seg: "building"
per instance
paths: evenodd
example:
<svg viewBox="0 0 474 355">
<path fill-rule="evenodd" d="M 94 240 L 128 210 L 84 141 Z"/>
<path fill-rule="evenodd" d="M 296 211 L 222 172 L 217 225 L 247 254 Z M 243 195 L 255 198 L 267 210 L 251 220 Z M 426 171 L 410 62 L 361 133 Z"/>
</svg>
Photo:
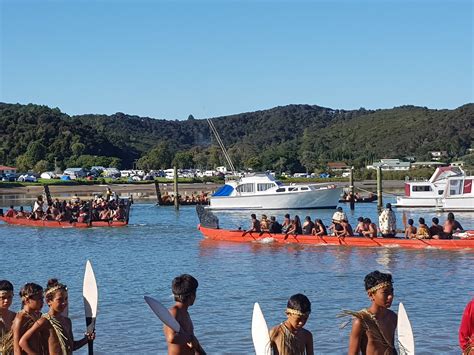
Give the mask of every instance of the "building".
<svg viewBox="0 0 474 355">
<path fill-rule="evenodd" d="M 430 153 L 433 160 L 438 161 L 442 159 L 443 158 L 448 156 L 447 151 L 432 151 L 428 152 Z"/>
<path fill-rule="evenodd" d="M 334 171 L 345 171 L 350 170 L 350 167 L 344 162 L 329 162 L 327 165 L 328 169 Z"/>
<path fill-rule="evenodd" d="M 403 162 L 398 159 L 381 159 L 380 162 L 375 162 L 371 165 L 367 165 L 366 168 L 369 169 L 378 169 L 379 167 L 384 171 L 404 171 L 409 170 L 411 166 L 411 162 Z"/>
<path fill-rule="evenodd" d="M 445 166 L 446 164 L 442 162 L 432 161 L 419 161 L 421 162 L 416 162 L 412 163 L 412 167 L 414 168 L 429 167 L 434 167 Z"/>
<path fill-rule="evenodd" d="M 13 167 L 5 166 L 0 165 L 0 174 L 16 174 L 17 168 Z"/>
</svg>

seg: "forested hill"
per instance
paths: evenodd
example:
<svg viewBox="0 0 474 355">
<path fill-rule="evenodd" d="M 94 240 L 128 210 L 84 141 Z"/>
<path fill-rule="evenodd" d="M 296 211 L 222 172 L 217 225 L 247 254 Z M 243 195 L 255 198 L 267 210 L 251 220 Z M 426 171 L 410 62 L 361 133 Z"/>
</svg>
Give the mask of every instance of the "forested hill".
<svg viewBox="0 0 474 355">
<path fill-rule="evenodd" d="M 406 106 L 381 110 L 336 110 L 312 105 L 291 105 L 259 111 L 214 118 L 214 123 L 235 164 L 242 168 L 285 170 L 312 170 L 323 167 L 329 161 L 345 161 L 360 167 L 379 158 L 402 158 L 406 156 L 415 156 L 419 159 L 429 159 L 428 152 L 434 150 L 446 150 L 452 159 L 465 155 L 474 140 L 474 104 L 467 104 L 453 110 L 434 110 L 422 107 Z M 0 165 L 15 165 L 21 170 L 45 170 L 54 168 L 55 159 L 59 167 L 76 166 L 107 165 L 130 168 L 136 160 L 138 167 L 147 169 L 168 167 L 175 163 L 181 167 L 210 168 L 223 163 L 222 155 L 215 142 L 206 120 L 197 120 L 191 116 L 185 121 L 169 121 L 123 114 L 70 116 L 57 109 L 44 106 L 0 103 Z"/>
</svg>

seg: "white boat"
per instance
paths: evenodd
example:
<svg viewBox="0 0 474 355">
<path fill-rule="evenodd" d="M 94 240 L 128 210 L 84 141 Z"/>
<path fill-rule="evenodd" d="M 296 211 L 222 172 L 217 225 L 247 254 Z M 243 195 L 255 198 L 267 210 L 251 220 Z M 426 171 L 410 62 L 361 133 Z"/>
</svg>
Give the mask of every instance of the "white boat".
<svg viewBox="0 0 474 355">
<path fill-rule="evenodd" d="M 474 176 L 457 176 L 448 178 L 446 190 L 442 198 L 439 198 L 437 208 L 445 212 L 466 211 L 474 211 L 474 191 L 473 186 Z"/>
<path fill-rule="evenodd" d="M 421 181 L 405 182 L 405 195 L 397 197 L 396 207 L 435 207 L 439 204 L 439 200 L 445 193 L 448 180 L 451 177 L 461 177 L 465 175 L 464 171 L 459 167 L 446 166 L 448 167 L 438 167 L 428 181 Z"/>
<path fill-rule="evenodd" d="M 229 180 L 210 197 L 209 209 L 249 209 L 253 210 L 260 209 L 309 209 L 336 208 L 343 189 L 330 184 L 287 185 L 284 185 L 268 174 L 254 174 L 248 176 L 242 177 L 236 180 Z"/>
</svg>

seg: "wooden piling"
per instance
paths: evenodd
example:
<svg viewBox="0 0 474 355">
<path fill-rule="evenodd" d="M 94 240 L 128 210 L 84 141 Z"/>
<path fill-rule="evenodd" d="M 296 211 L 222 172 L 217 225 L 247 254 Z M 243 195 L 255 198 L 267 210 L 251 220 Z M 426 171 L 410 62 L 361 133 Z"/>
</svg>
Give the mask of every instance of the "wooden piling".
<svg viewBox="0 0 474 355">
<path fill-rule="evenodd" d="M 350 209 L 353 210 L 355 209 L 355 203 L 354 184 L 354 167 L 352 166 L 350 170 L 349 181 L 350 199 Z"/>
<path fill-rule="evenodd" d="M 154 180 L 155 187 L 157 200 L 157 205 L 162 205 L 162 197 L 159 185 L 159 182 L 156 180 Z"/>
<path fill-rule="evenodd" d="M 174 197 L 175 195 L 174 202 L 175 210 L 179 210 L 179 201 L 178 182 L 178 173 L 177 168 L 178 167 L 174 166 Z"/>
<path fill-rule="evenodd" d="M 382 171 L 381 167 L 378 167 L 377 170 L 377 207 L 379 212 L 383 209 L 382 190 Z"/>
</svg>

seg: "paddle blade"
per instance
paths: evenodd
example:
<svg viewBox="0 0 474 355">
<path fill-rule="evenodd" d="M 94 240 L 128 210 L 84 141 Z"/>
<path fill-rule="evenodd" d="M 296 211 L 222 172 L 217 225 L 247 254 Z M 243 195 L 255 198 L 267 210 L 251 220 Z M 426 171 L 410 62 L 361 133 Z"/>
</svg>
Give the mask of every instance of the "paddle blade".
<svg viewBox="0 0 474 355">
<path fill-rule="evenodd" d="M 402 303 L 400 301 L 398 312 L 398 326 L 397 324 L 398 332 L 398 340 L 400 347 L 400 353 L 402 354 L 411 355 L 415 355 L 415 349 L 413 333 L 411 325 L 408 316 Z"/>
<path fill-rule="evenodd" d="M 252 319 L 252 338 L 256 354 L 257 355 L 271 355 L 270 339 L 268 327 L 263 314 L 260 307 L 258 303 L 254 304 Z"/>
<path fill-rule="evenodd" d="M 95 328 L 95 322 L 97 314 L 98 300 L 98 290 L 95 276 L 89 259 L 86 264 L 83 286 L 83 296 L 87 329 L 88 332 L 93 332 Z"/>
<path fill-rule="evenodd" d="M 176 320 L 170 313 L 167 308 L 162 305 L 159 301 L 153 298 L 144 295 L 144 299 L 151 309 L 165 325 L 172 329 L 176 332 L 180 332 L 180 325 Z"/>
</svg>

